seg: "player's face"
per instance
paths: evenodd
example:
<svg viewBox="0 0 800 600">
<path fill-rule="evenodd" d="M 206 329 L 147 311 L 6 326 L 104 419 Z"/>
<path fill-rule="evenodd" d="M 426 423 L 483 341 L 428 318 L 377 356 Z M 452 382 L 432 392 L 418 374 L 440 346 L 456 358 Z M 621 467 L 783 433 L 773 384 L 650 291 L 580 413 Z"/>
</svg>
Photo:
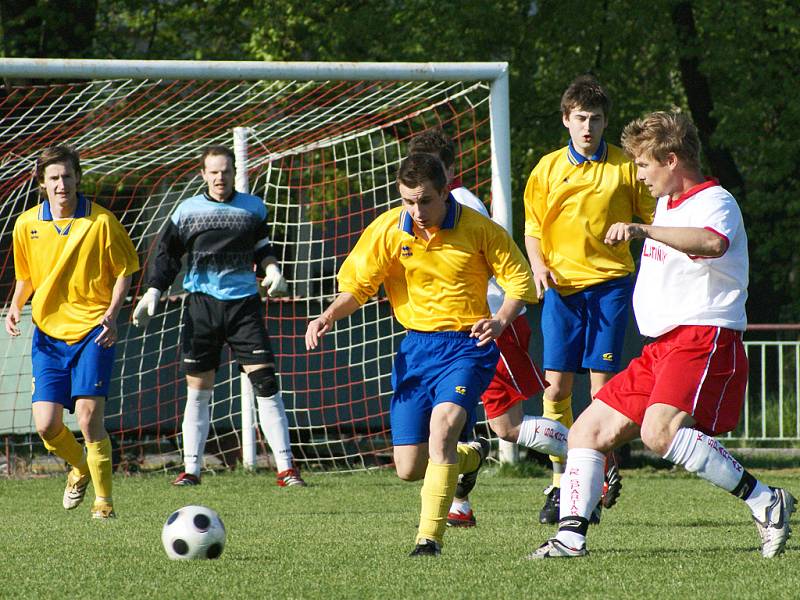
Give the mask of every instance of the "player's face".
<svg viewBox="0 0 800 600">
<path fill-rule="evenodd" d="M 64 163 L 54 163 L 46 166 L 43 175 L 43 181 L 42 185 L 51 204 L 54 203 L 60 205 L 72 203 L 77 201 L 77 190 L 80 179 L 70 162 Z"/>
<path fill-rule="evenodd" d="M 440 227 L 447 213 L 447 190 L 437 191 L 432 182 L 426 181 L 420 186 L 411 189 L 399 182 L 398 187 L 404 207 L 408 212 L 417 227 L 424 230 Z"/>
<path fill-rule="evenodd" d="M 569 116 L 562 116 L 563 125 L 568 129 L 574 148 L 582 155 L 588 157 L 596 152 L 601 142 L 603 133 L 607 125 L 607 118 L 602 108 L 592 108 L 586 109 L 578 107 L 571 110 Z"/>
<path fill-rule="evenodd" d="M 230 159 L 224 155 L 210 155 L 205 158 L 204 164 L 204 168 L 201 172 L 202 176 L 208 187 L 208 194 L 213 198 L 220 201 L 224 200 L 230 196 L 233 190 L 234 180 L 234 173 L 233 166 Z"/>
<path fill-rule="evenodd" d="M 672 195 L 680 190 L 680 181 L 675 179 L 674 172 L 674 167 L 677 162 L 675 155 L 670 153 L 666 162 L 662 163 L 656 159 L 646 154 L 638 155 L 634 158 L 634 163 L 637 168 L 637 178 L 645 184 L 654 198 L 658 198 L 667 195 Z"/>
</svg>

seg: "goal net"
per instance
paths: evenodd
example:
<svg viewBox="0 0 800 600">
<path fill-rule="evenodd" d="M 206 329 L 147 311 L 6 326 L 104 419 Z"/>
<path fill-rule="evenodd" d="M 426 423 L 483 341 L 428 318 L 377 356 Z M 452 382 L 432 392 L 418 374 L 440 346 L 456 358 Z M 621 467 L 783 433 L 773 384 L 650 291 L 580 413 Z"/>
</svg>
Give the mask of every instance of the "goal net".
<svg viewBox="0 0 800 600">
<path fill-rule="evenodd" d="M 12 228 L 17 216 L 40 201 L 33 171 L 35 158 L 47 143 L 68 142 L 80 150 L 83 172 L 81 190 L 115 213 L 131 237 L 145 266 L 161 228 L 177 203 L 204 190 L 198 159 L 202 147 L 218 143 L 233 147 L 233 128 L 246 132 L 246 163 L 236 165 L 253 193 L 263 198 L 268 208 L 271 236 L 292 294 L 287 299 L 267 299 L 267 326 L 277 361 L 295 457 L 302 466 L 330 470 L 363 469 L 392 461 L 388 415 L 392 359 L 402 333 L 382 292 L 349 318 L 340 321 L 316 352 L 305 351 L 304 334 L 308 321 L 321 313 L 336 293 L 336 271 L 367 223 L 398 201 L 393 179 L 410 137 L 430 127 L 442 127 L 457 144 L 456 172 L 462 183 L 489 204 L 494 171 L 497 194 L 497 154 L 492 152 L 491 79 L 469 74 L 445 79 L 427 64 L 428 75 L 396 73 L 392 79 L 336 71 L 333 77 L 292 76 L 291 68 L 279 77 L 243 79 L 234 68 L 227 78 L 207 65 L 211 78 L 159 75 L 93 78 L 90 71 L 77 70 L 69 83 L 52 81 L 65 74 L 55 69 L 21 83 L 6 83 L 0 91 L 0 232 L 5 253 L 0 270 L 0 285 L 7 310 L 13 289 Z M 180 325 L 185 302 L 179 275 L 144 332 L 130 325 L 130 310 L 145 288 L 141 272 L 136 275 L 119 323 L 117 362 L 106 409 L 106 426 L 111 435 L 117 466 L 130 471 L 167 469 L 181 464 L 180 428 L 187 389 L 180 366 Z M 30 311 L 27 305 L 20 339 L 3 336 L 0 378 L 0 473 L 62 467 L 46 455 L 31 418 Z M 270 454 L 248 413 L 252 400 L 242 390 L 238 368 L 226 349 L 217 375 L 212 404 L 212 421 L 205 459 L 207 469 L 234 467 L 239 461 L 251 435 L 255 440 L 253 456 L 244 463 L 270 467 Z M 78 432 L 76 422 L 67 414 L 67 425 Z"/>
</svg>

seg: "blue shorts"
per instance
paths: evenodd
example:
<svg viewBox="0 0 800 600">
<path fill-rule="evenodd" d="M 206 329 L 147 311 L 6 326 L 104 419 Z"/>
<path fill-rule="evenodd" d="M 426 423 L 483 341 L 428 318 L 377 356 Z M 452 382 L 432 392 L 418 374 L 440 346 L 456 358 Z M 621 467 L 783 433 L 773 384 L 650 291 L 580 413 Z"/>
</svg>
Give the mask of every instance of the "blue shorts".
<svg viewBox="0 0 800 600">
<path fill-rule="evenodd" d="M 467 414 L 467 420 L 464 431 L 470 431 L 476 422 L 476 408 L 481 396 L 493 378 L 499 355 L 499 350 L 494 342 L 478 347 L 476 339 L 463 332 L 434 332 L 430 333 L 410 331 L 403 340 L 395 358 L 392 375 L 393 396 L 391 401 L 390 418 L 393 444 L 398 445 L 408 445 L 428 442 L 430 431 L 430 418 L 434 406 L 444 402 L 452 402 L 464 408 Z"/>
<path fill-rule="evenodd" d="M 607 372 L 619 372 L 633 282 L 631 277 L 623 277 L 589 287 L 576 293 L 563 297 L 551 288 L 545 292 L 541 318 L 544 350 L 543 367 L 547 370 L 566 372 L 581 372 L 588 370 Z"/>
<path fill-rule="evenodd" d="M 34 327 L 32 346 L 32 369 L 33 381 L 32 402 L 45 401 L 61 404 L 72 413 L 74 409 L 74 398 L 94 396 L 107 397 L 116 353 L 116 344 L 107 349 L 94 342 L 102 330 L 102 326 L 98 326 L 77 343 L 70 345 L 63 341 L 49 336 L 38 329 Z"/>
</svg>

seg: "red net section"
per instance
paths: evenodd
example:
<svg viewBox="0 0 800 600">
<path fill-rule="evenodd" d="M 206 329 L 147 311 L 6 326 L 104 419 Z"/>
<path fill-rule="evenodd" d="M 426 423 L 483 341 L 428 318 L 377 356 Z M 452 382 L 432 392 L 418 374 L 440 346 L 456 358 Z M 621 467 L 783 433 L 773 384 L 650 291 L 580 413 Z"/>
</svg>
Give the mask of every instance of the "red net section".
<svg viewBox="0 0 800 600">
<path fill-rule="evenodd" d="M 37 154 L 50 142 L 69 142 L 80 150 L 83 170 L 82 191 L 114 212 L 128 231 L 145 265 L 162 226 L 177 204 L 203 190 L 198 157 L 206 144 L 232 145 L 233 127 L 250 129 L 248 173 L 251 192 L 265 199 L 272 228 L 272 238 L 292 293 L 288 299 L 267 302 L 267 325 L 278 364 L 296 459 L 306 466 L 340 470 L 383 465 L 391 460 L 388 415 L 392 358 L 401 334 L 381 293 L 327 336 L 320 351 L 306 353 L 303 337 L 308 320 L 318 315 L 336 295 L 336 270 L 371 219 L 398 202 L 393 178 L 411 135 L 439 125 L 457 142 L 456 171 L 463 184 L 485 201 L 489 201 L 490 162 L 487 84 L 458 82 L 315 82 L 145 81 L 121 80 L 1 88 L 0 98 L 0 234 L 5 252 L 0 263 L 0 293 L 8 307 L 14 284 L 12 233 L 15 218 L 40 201 L 32 173 Z M 180 428 L 186 387 L 180 366 L 180 326 L 183 308 L 181 273 L 144 333 L 129 324 L 131 299 L 121 314 L 116 370 L 106 410 L 106 422 L 116 453 L 115 464 L 129 470 L 167 468 L 180 464 Z M 45 453 L 32 424 L 30 405 L 30 338 L 33 327 L 27 310 L 21 338 L 2 342 L 3 366 L 0 375 L 0 433 L 5 473 L 37 467 Z M 210 468 L 236 465 L 241 456 L 241 404 L 238 367 L 226 353 L 217 376 L 206 462 Z M 141 273 L 135 276 L 131 293 L 136 299 L 143 291 Z M 270 465 L 268 449 L 259 441 L 259 464 Z"/>
</svg>

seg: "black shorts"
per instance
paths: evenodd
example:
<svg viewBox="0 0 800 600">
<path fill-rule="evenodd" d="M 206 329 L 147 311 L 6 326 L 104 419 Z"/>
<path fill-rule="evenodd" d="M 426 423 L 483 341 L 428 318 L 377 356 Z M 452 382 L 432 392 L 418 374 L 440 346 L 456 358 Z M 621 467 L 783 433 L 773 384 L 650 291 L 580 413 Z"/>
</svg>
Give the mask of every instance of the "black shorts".
<svg viewBox="0 0 800 600">
<path fill-rule="evenodd" d="M 265 326 L 266 310 L 258 294 L 243 299 L 223 301 L 201 293 L 191 293 L 188 297 L 183 320 L 182 339 L 183 361 L 184 370 L 189 374 L 193 374 L 216 370 L 219 366 L 222 347 L 224 343 L 228 344 L 240 365 L 266 364 L 273 365 L 275 361 Z"/>
</svg>

